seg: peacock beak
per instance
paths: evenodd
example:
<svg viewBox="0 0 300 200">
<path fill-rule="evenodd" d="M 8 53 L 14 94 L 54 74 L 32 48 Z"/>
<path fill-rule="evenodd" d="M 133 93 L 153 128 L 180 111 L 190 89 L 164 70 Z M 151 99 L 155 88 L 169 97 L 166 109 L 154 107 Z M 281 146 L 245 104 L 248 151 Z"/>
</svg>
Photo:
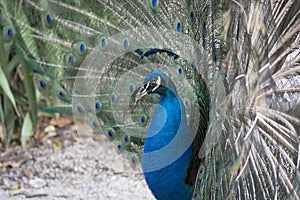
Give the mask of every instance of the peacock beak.
<svg viewBox="0 0 300 200">
<path fill-rule="evenodd" d="M 142 87 L 136 95 L 135 98 L 135 103 L 139 101 L 140 99 L 141 101 L 141 98 L 148 94 L 148 93 L 147 89 Z"/>
</svg>

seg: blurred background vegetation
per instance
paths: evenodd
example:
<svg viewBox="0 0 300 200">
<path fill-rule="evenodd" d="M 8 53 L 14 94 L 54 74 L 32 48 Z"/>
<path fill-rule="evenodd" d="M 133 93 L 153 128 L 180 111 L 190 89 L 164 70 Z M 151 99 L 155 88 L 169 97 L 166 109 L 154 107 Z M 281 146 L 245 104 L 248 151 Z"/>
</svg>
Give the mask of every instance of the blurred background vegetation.
<svg viewBox="0 0 300 200">
<path fill-rule="evenodd" d="M 1 143 L 7 148 L 12 141 L 13 136 L 17 137 L 22 146 L 24 147 L 28 139 L 31 135 L 36 133 L 38 109 L 37 103 L 39 100 L 39 93 L 34 83 L 33 70 L 25 65 L 13 45 L 14 30 L 10 28 L 6 29 L 2 28 L 2 36 L 0 40 L 0 112 L 2 133 L 0 136 Z"/>
</svg>

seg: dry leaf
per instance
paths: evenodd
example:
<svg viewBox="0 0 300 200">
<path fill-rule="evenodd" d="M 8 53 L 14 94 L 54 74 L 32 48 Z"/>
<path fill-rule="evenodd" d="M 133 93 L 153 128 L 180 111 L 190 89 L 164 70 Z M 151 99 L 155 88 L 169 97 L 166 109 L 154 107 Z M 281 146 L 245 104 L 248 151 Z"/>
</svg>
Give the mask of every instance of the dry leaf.
<svg viewBox="0 0 300 200">
<path fill-rule="evenodd" d="M 16 189 L 14 189 L 9 191 L 9 195 L 11 196 L 15 196 L 21 194 L 22 193 L 22 189 L 20 188 Z"/>
<path fill-rule="evenodd" d="M 61 117 L 62 118 L 57 119 L 59 120 L 51 119 L 50 124 L 56 126 L 60 127 L 60 128 L 64 127 L 72 122 L 69 120 L 69 119 Z"/>
<path fill-rule="evenodd" d="M 25 175 L 29 180 L 32 179 L 33 175 L 33 171 L 29 170 L 24 169 L 26 170 L 23 171 Z"/>
<path fill-rule="evenodd" d="M 0 164 L 0 168 L 3 168 L 1 167 L 5 168 L 9 167 L 13 168 L 17 168 L 26 160 L 24 159 L 16 161 L 13 160 L 11 161 L 5 161 L 1 163 Z"/>
<path fill-rule="evenodd" d="M 56 149 L 57 150 L 62 148 L 62 143 L 59 141 L 55 139 L 53 139 L 52 142 L 54 149 Z"/>
</svg>

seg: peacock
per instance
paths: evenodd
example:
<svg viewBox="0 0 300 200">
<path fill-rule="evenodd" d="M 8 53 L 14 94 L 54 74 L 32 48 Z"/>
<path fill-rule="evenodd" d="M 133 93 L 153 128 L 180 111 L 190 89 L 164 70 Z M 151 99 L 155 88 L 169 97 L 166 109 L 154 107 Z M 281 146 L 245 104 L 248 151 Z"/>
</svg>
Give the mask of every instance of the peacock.
<svg viewBox="0 0 300 200">
<path fill-rule="evenodd" d="M 19 56 L 23 63 L 34 72 L 34 81 L 41 94 L 48 99 L 35 106 L 42 111 L 74 115 L 75 122 L 83 120 L 98 134 L 102 134 L 115 144 L 117 151 L 124 154 L 133 167 L 141 166 L 146 181 L 155 199 L 300 199 L 300 49 L 300 0 L 294 0 L 135 0 L 21 0 L 2 0 L 0 4 L 1 16 L 0 22 L 3 40 L 11 46 L 11 51 Z"/>
</svg>

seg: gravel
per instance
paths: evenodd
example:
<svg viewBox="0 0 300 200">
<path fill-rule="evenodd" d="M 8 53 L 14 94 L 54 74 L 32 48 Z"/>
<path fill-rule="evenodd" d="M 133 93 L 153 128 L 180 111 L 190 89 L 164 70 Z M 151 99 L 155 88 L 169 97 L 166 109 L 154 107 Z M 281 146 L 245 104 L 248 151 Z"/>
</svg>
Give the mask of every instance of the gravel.
<svg viewBox="0 0 300 200">
<path fill-rule="evenodd" d="M 102 137 L 86 137 L 79 141 L 75 134 L 63 132 L 63 136 L 56 136 L 49 138 L 45 138 L 40 145 L 31 146 L 25 149 L 15 147 L 7 151 L 1 151 L 1 158 L 2 166 L 0 169 L 0 200 L 8 199 L 12 200 L 23 199 L 49 199 L 53 200 L 68 199 L 95 199 L 102 200 L 106 199 L 133 200 L 139 200 L 143 199 L 152 200 L 154 199 L 144 180 L 140 169 L 133 170 L 129 165 L 129 161 L 124 158 L 124 156 L 117 153 L 114 146 Z M 5 162 L 9 164 L 4 165 Z"/>
</svg>

